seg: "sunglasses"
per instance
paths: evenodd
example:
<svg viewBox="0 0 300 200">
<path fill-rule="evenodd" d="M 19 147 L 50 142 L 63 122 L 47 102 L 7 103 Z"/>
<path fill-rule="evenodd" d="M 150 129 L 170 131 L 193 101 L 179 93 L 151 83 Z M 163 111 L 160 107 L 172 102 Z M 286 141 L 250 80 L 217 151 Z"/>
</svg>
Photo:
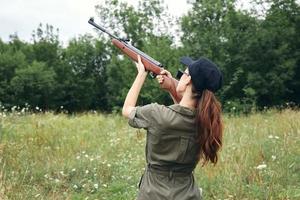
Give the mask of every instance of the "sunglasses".
<svg viewBox="0 0 300 200">
<path fill-rule="evenodd" d="M 176 78 L 179 79 L 181 78 L 183 74 L 186 74 L 188 76 L 190 75 L 186 72 L 180 69 L 177 71 L 177 73 Z"/>
</svg>

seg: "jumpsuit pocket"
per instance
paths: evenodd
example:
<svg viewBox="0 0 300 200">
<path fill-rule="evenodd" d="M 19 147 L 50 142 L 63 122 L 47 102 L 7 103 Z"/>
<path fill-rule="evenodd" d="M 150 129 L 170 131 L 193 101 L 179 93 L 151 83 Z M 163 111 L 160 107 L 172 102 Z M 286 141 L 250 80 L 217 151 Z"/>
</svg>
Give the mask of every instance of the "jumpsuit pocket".
<svg viewBox="0 0 300 200">
<path fill-rule="evenodd" d="M 186 137 L 181 136 L 180 139 L 179 147 L 178 149 L 178 153 L 176 161 L 180 163 L 184 163 L 185 162 L 189 146 L 189 139 L 190 138 Z"/>
</svg>

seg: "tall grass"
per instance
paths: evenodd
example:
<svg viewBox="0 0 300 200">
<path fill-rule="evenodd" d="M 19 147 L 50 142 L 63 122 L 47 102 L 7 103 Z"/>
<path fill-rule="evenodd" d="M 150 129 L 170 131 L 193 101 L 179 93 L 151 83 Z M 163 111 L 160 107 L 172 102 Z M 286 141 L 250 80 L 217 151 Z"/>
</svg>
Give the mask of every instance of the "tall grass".
<svg viewBox="0 0 300 200">
<path fill-rule="evenodd" d="M 129 127 L 126 120 L 118 115 L 105 115 L 94 113 L 88 113 L 71 116 L 63 114 L 44 113 L 38 114 L 9 113 L 0 115 L 0 199 L 119 199 L 135 199 L 137 191 L 137 184 L 144 168 L 145 162 L 144 154 L 145 142 L 145 130 L 138 131 Z M 288 109 L 281 112 L 272 110 L 247 116 L 233 117 L 225 116 L 225 124 L 224 145 L 220 155 L 219 163 L 214 167 L 210 165 L 204 167 L 198 166 L 195 171 L 197 183 L 202 188 L 205 199 L 273 199 L 300 199 L 300 112 L 293 111 Z"/>
</svg>

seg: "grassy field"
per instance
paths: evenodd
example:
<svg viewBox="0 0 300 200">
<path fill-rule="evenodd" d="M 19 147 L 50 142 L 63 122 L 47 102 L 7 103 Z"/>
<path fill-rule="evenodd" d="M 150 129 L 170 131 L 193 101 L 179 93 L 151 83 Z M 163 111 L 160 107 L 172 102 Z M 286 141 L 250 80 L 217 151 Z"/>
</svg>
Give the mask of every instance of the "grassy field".
<svg viewBox="0 0 300 200">
<path fill-rule="evenodd" d="M 144 156 L 145 136 L 145 130 L 138 131 L 129 127 L 126 120 L 118 115 L 104 115 L 96 113 L 88 113 L 71 116 L 63 114 L 55 115 L 51 113 L 29 114 L 15 112 L 9 114 L 0 113 L 0 199 L 105 199 L 122 200 L 135 199 L 137 191 L 137 184 L 142 173 L 145 162 Z M 224 145 L 220 155 L 220 162 L 214 167 L 210 165 L 204 167 L 198 166 L 194 172 L 199 186 L 203 188 L 204 199 L 232 199 L 241 200 L 268 199 L 272 200 L 283 199 L 300 199 L 300 112 L 290 110 L 278 111 L 272 110 L 247 116 L 233 117 L 225 116 L 225 126 Z"/>
</svg>

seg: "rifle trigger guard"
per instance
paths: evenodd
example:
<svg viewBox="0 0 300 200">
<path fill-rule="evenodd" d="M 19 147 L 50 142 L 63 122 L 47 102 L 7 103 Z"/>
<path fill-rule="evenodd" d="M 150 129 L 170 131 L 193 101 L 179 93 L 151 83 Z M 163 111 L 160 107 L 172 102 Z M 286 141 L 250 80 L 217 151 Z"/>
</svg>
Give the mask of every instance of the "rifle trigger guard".
<svg viewBox="0 0 300 200">
<path fill-rule="evenodd" d="M 157 75 L 155 73 L 151 72 L 149 72 L 149 74 L 152 79 L 156 78 Z"/>
</svg>

